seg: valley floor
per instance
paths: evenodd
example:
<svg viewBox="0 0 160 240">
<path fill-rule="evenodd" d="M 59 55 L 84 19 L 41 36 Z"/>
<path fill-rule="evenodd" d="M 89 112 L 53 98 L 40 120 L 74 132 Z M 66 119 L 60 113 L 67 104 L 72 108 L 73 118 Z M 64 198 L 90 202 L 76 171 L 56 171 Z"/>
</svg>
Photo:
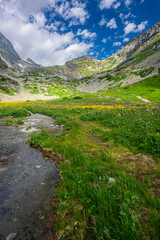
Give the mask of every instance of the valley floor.
<svg viewBox="0 0 160 240">
<path fill-rule="evenodd" d="M 160 182 L 160 169 L 159 165 L 160 159 L 160 107 L 159 103 L 141 103 L 135 102 L 124 104 L 117 104 L 106 101 L 98 102 L 95 100 L 74 99 L 58 100 L 51 101 L 33 102 L 24 102 L 0 103 L 0 117 L 10 116 L 23 118 L 28 112 L 45 114 L 54 118 L 57 125 L 64 125 L 64 131 L 60 136 L 52 137 L 45 131 L 38 133 L 32 133 L 29 138 L 30 143 L 44 148 L 51 149 L 59 158 L 58 164 L 61 172 L 59 176 L 60 182 L 55 195 L 52 205 L 52 214 L 51 225 L 53 229 L 48 235 L 48 239 L 65 239 L 86 240 L 101 239 L 132 240 L 151 239 L 158 240 L 160 237 L 160 230 L 159 226 L 160 218 L 160 190 L 159 186 Z"/>
<path fill-rule="evenodd" d="M 30 100 L 28 101 L 43 100 L 52 100 L 60 97 L 56 96 L 46 96 L 43 94 L 32 94 L 27 91 L 21 91 L 21 92 L 13 96 L 8 95 L 4 94 L 1 94 L 0 92 L 0 97 L 1 101 L 6 102 L 10 102 L 25 101 Z"/>
</svg>

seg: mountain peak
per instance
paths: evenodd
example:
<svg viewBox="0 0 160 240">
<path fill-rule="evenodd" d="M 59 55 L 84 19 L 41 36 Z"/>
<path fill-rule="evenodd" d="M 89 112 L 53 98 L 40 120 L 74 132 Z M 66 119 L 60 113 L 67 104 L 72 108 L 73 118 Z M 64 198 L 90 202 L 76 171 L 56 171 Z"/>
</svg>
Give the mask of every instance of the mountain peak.
<svg viewBox="0 0 160 240">
<path fill-rule="evenodd" d="M 74 63 L 88 62 L 92 62 L 97 61 L 96 59 L 90 56 L 84 55 L 79 57 L 78 57 L 66 62 L 66 64 L 71 62 Z"/>
<path fill-rule="evenodd" d="M 21 71 L 32 70 L 38 67 L 40 67 L 40 65 L 38 65 L 31 60 L 27 60 L 19 55 L 15 50 L 11 42 L 0 32 L 0 63 L 1 63 L 9 67 L 11 67 Z"/>
</svg>

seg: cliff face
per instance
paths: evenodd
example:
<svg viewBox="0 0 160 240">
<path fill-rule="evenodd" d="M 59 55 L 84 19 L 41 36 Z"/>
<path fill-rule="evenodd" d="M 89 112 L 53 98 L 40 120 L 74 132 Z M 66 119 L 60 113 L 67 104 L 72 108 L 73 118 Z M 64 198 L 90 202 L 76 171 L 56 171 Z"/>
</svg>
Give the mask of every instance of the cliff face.
<svg viewBox="0 0 160 240">
<path fill-rule="evenodd" d="M 13 46 L 9 40 L 1 33 L 0 34 L 0 64 L 6 66 L 6 67 L 10 67 L 15 68 L 15 69 L 23 72 L 24 71 L 35 70 L 33 69 L 37 68 L 41 66 L 35 63 L 31 60 L 30 59 L 28 60 L 25 59 L 19 55 L 18 54 L 15 50 Z"/>
</svg>

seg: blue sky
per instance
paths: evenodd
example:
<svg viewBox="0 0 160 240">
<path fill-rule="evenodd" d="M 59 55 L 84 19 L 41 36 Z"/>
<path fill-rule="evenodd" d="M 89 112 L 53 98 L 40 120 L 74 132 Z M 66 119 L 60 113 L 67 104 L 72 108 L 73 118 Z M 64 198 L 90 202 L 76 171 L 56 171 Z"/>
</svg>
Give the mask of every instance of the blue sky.
<svg viewBox="0 0 160 240">
<path fill-rule="evenodd" d="M 89 55 L 100 60 L 106 58 L 121 49 L 126 42 L 137 35 L 141 32 L 150 28 L 160 19 L 160 0 L 69 0 L 67 1 L 61 0 L 0 0 L 0 30 L 12 43 L 19 54 L 26 58 L 30 57 L 35 61 L 45 66 L 48 65 L 63 64 L 67 61 L 83 55 Z"/>
</svg>

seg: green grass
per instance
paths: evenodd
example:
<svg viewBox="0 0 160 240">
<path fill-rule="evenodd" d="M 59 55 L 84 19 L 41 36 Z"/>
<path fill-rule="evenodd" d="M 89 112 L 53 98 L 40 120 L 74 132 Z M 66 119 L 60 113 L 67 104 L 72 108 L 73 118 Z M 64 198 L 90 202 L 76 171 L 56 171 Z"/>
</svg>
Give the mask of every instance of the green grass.
<svg viewBox="0 0 160 240">
<path fill-rule="evenodd" d="M 1 108 L 0 109 L 0 118 L 3 117 L 13 116 L 14 117 L 24 117 L 29 116 L 29 113 L 26 109 L 18 107 L 3 107 Z"/>
<path fill-rule="evenodd" d="M 14 95 L 14 91 L 9 89 L 2 86 L 0 86 L 0 93 L 1 93 L 13 96 Z"/>
<path fill-rule="evenodd" d="M 121 89 L 119 93 L 133 94 L 146 98 L 151 101 L 160 101 L 160 74 L 156 75 L 155 75 L 137 83 L 131 86 L 128 86 Z"/>
<path fill-rule="evenodd" d="M 142 78 L 147 76 L 153 72 L 154 68 L 155 67 L 148 67 L 150 68 L 146 68 L 140 71 L 137 71 L 131 72 L 131 74 L 138 75 Z"/>
<path fill-rule="evenodd" d="M 24 123 L 21 119 L 17 120 L 9 119 L 5 120 L 4 120 L 0 122 L 0 124 L 9 126 L 12 125 L 23 125 Z"/>
<path fill-rule="evenodd" d="M 143 52 L 136 54 L 132 55 L 132 57 L 135 56 L 136 58 L 135 62 L 137 63 L 141 62 L 147 58 L 148 57 L 152 55 L 157 51 L 152 49 L 146 49 L 148 50 L 144 50 Z"/>
<path fill-rule="evenodd" d="M 155 108 L 142 106 L 130 107 L 124 109 L 110 110 L 82 110 L 78 111 L 58 109 L 54 110 L 52 116 L 55 116 L 57 124 L 64 124 L 66 131 L 60 136 L 52 138 L 46 133 L 32 134 L 29 139 L 31 143 L 39 145 L 43 148 L 48 147 L 52 148 L 54 152 L 58 153 L 64 160 L 60 165 L 61 172 L 60 177 L 61 181 L 56 193 L 55 210 L 57 214 L 56 230 L 59 238 L 66 239 L 130 239 L 159 239 L 160 234 L 159 223 L 160 218 L 159 213 L 159 200 L 150 193 L 148 182 L 139 181 L 135 176 L 136 172 L 145 171 L 144 166 L 138 166 L 132 172 L 119 163 L 115 158 L 111 157 L 111 151 L 124 147 L 144 153 L 150 153 L 159 159 L 160 144 L 155 142 L 150 136 L 160 139 L 159 136 L 160 115 L 159 108 L 156 104 Z M 112 145 L 114 149 L 102 148 L 97 142 L 91 141 L 92 137 L 96 137 L 108 142 Z M 150 174 L 155 174 L 156 171 L 152 169 L 152 173 L 146 170 L 145 178 L 150 179 Z M 113 184 L 108 183 L 110 176 L 117 181 Z"/>
<path fill-rule="evenodd" d="M 9 116 L 20 117 L 28 115 L 28 111 L 47 115 L 53 117 L 57 125 L 64 125 L 64 132 L 59 136 L 51 137 L 47 132 L 43 131 L 39 133 L 32 133 L 28 140 L 35 145 L 39 145 L 43 148 L 50 148 L 59 155 L 60 181 L 55 193 L 53 211 L 56 222 L 53 227 L 59 239 L 88 240 L 112 239 L 119 240 L 140 240 L 151 239 L 158 240 L 160 237 L 160 229 L 159 225 L 160 219 L 160 202 L 157 192 L 160 173 L 159 169 L 160 151 L 160 108 L 159 103 L 145 104 L 132 102 L 138 100 L 133 94 L 156 100 L 160 99 L 155 89 L 159 89 L 159 74 L 132 86 L 93 94 L 87 93 L 77 93 L 69 99 L 61 99 L 52 101 L 40 102 L 32 102 L 20 103 L 16 106 L 11 104 L 0 103 L 0 117 Z M 121 102 L 127 103 L 122 106 L 115 103 L 116 98 L 121 98 Z M 114 184 L 109 182 L 109 178 L 115 178 Z M 97 104 L 100 105 L 97 109 L 92 106 Z M 155 91 L 150 91 L 151 87 Z M 78 99 L 73 98 L 78 95 Z M 81 106 L 86 106 L 83 110 Z M 110 96 L 109 100 L 106 96 Z"/>
<path fill-rule="evenodd" d="M 112 111 L 114 110 L 102 111 L 89 110 L 85 113 L 81 115 L 80 119 L 84 121 L 99 121 L 102 125 L 107 127 L 113 131 L 104 131 L 100 138 L 104 142 L 113 140 L 117 143 L 123 144 L 126 147 L 138 152 L 147 153 L 154 155 L 158 155 L 160 158 L 160 127 L 159 129 L 160 123 L 160 109 L 144 107 L 138 109 L 130 107 L 132 108 L 127 108 L 120 110 Z"/>
<path fill-rule="evenodd" d="M 40 91 L 36 88 L 38 87 L 34 87 L 31 92 L 33 94 L 38 94 L 39 92 Z"/>
</svg>

